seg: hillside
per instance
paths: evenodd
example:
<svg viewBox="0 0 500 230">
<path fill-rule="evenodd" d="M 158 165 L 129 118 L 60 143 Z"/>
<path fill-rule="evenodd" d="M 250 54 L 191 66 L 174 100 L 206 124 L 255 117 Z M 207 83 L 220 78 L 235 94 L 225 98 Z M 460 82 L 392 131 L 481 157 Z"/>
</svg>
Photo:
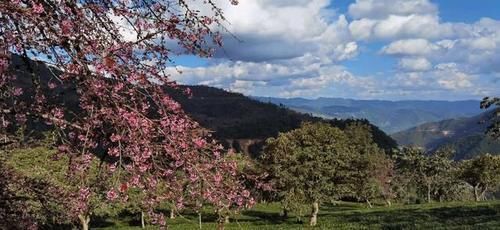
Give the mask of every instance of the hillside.
<svg viewBox="0 0 500 230">
<path fill-rule="evenodd" d="M 372 100 L 359 100 L 336 98 L 323 98 L 313 99 L 293 98 L 289 99 L 262 97 L 256 97 L 256 99 L 265 102 L 269 102 L 286 106 L 296 111 L 326 118 L 334 118 L 345 119 L 349 118 L 362 119 L 366 119 L 383 130 L 388 133 L 395 133 L 425 123 L 461 117 L 469 117 L 481 113 L 479 106 L 479 101 L 470 100 L 466 101 L 394 101 Z"/>
<path fill-rule="evenodd" d="M 184 110 L 203 126 L 214 131 L 217 138 L 225 141 L 226 144 L 238 150 L 242 150 L 245 152 L 257 153 L 266 138 L 277 136 L 279 132 L 286 132 L 299 127 L 302 122 L 307 121 L 324 121 L 342 129 L 348 124 L 357 121 L 370 125 L 376 143 L 381 147 L 388 150 L 396 147 L 396 142 L 377 127 L 364 120 L 358 120 L 348 119 L 344 120 L 334 119 L 324 119 L 301 113 L 294 111 L 283 106 L 258 101 L 238 93 L 228 92 L 224 90 L 216 88 L 204 86 L 182 86 L 191 88 L 192 97 L 188 98 L 181 93 L 174 91 L 172 94 L 175 99 L 180 102 Z"/>
<path fill-rule="evenodd" d="M 309 121 L 324 121 L 341 128 L 356 120 L 326 120 L 306 114 L 299 113 L 282 106 L 262 102 L 246 97 L 241 94 L 228 92 L 217 88 L 202 86 L 181 86 L 181 88 L 189 87 L 192 92 L 191 98 L 180 92 L 184 90 L 167 89 L 174 99 L 178 101 L 189 115 L 204 127 L 215 132 L 214 136 L 227 146 L 246 153 L 257 154 L 265 140 L 270 137 L 277 136 L 279 132 L 285 132 L 299 127 L 302 122 Z M 63 95 L 57 103 L 62 104 L 69 109 L 73 110 L 77 108 L 77 97 L 73 87 L 69 86 L 53 89 L 54 94 Z M 26 66 L 19 57 L 14 57 L 11 67 L 16 70 L 17 78 L 16 84 L 25 89 L 31 85 L 30 78 Z M 375 141 L 381 147 L 388 150 L 396 148 L 396 142 L 381 130 L 370 124 Z M 46 86 L 52 73 L 46 66 L 38 62 L 31 62 L 35 73 L 41 75 L 42 86 Z M 366 120 L 361 122 L 369 124 Z"/>
<path fill-rule="evenodd" d="M 488 125 L 485 121 L 492 115 L 493 111 L 488 111 L 474 117 L 451 119 L 423 124 L 413 128 L 393 134 L 392 137 L 401 145 L 407 145 L 416 146 L 428 149 L 430 151 L 446 146 L 450 147 L 456 151 L 455 159 L 467 159 L 482 153 L 496 153 L 500 154 L 500 142 L 492 139 L 485 135 L 484 133 Z"/>
</svg>

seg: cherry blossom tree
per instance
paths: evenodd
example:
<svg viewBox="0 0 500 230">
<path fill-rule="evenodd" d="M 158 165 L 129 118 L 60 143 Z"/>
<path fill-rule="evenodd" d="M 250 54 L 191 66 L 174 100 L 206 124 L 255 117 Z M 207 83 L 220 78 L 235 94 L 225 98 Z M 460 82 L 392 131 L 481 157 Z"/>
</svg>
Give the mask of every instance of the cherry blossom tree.
<svg viewBox="0 0 500 230">
<path fill-rule="evenodd" d="M 164 70 L 171 64 L 172 55 L 189 53 L 206 57 L 212 55 L 215 47 L 222 45 L 221 36 L 224 20 L 223 11 L 211 0 L 11 0 L 0 2 L 0 118 L 2 130 L 7 130 L 14 125 L 31 120 L 42 122 L 57 130 L 59 154 L 65 154 L 70 157 L 69 173 L 80 185 L 79 193 L 75 195 L 73 212 L 77 216 L 85 213 L 91 189 L 84 181 L 92 161 L 98 158 L 102 174 L 119 175 L 105 193 L 109 201 L 125 200 L 128 188 L 139 188 L 146 196 L 144 203 L 149 209 L 149 214 L 157 224 L 166 224 L 163 216 L 153 212 L 154 204 L 163 201 L 174 201 L 180 209 L 184 204 L 181 193 L 202 197 L 206 201 L 220 208 L 232 206 L 245 207 L 254 201 L 243 188 L 242 182 L 232 178 L 236 173 L 236 163 L 223 157 L 223 148 L 209 138 L 200 126 L 184 113 L 179 104 L 166 93 L 165 87 L 176 88 L 176 83 L 172 81 Z M 37 65 L 31 60 L 38 60 L 49 66 L 50 76 L 44 79 L 37 71 Z M 14 57 L 20 57 L 28 68 L 19 76 L 19 70 L 9 66 Z M 153 193 L 161 180 L 170 190 L 160 194 Z M 231 0 L 231 4 L 237 5 L 237 0 Z M 69 100 L 74 97 L 75 103 Z"/>
</svg>

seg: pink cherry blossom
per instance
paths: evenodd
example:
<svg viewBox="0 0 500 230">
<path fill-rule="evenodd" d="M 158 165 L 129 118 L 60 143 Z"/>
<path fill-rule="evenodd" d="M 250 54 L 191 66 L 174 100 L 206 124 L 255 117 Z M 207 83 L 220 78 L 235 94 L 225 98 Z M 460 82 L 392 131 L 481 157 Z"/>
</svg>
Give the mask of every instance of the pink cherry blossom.
<svg viewBox="0 0 500 230">
<path fill-rule="evenodd" d="M 38 3 L 34 3 L 32 8 L 32 12 L 36 14 L 40 14 L 44 13 L 44 8 L 42 4 Z"/>
</svg>

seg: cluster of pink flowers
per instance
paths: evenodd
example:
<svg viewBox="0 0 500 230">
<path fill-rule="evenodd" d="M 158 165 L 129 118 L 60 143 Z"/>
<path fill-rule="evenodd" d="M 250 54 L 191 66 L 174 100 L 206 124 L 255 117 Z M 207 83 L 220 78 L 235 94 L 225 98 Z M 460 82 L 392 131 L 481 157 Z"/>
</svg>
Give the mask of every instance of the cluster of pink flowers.
<svg viewBox="0 0 500 230">
<path fill-rule="evenodd" d="M 215 31 L 209 31 L 208 26 L 223 20 L 222 15 L 174 14 L 168 1 L 157 1 L 149 7 L 155 10 L 155 17 L 150 17 L 149 12 L 131 7 L 123 1 L 115 1 L 111 6 L 98 1 L 93 1 L 77 4 L 71 1 L 63 1 L 50 11 L 43 6 L 41 0 L 30 0 L 30 4 L 20 4 L 15 1 L 0 3 L 0 15 L 8 15 L 9 21 L 1 25 L 3 32 L 0 39 L 21 54 L 25 52 L 24 47 L 29 47 L 51 57 L 61 73 L 57 77 L 58 84 L 51 82 L 43 82 L 50 90 L 33 87 L 29 89 L 31 103 L 0 104 L 0 108 L 19 107 L 18 120 L 26 121 L 26 114 L 46 119 L 47 123 L 58 127 L 63 139 L 58 149 L 61 154 L 66 154 L 70 159 L 69 174 L 78 180 L 91 175 L 88 171 L 93 161 L 104 158 L 108 166 L 104 167 L 109 175 L 117 174 L 125 169 L 116 182 L 102 192 L 111 201 L 126 200 L 127 190 L 131 188 L 139 188 L 147 197 L 144 202 L 154 220 L 160 224 L 165 224 L 164 216 L 153 213 L 155 203 L 166 200 L 175 203 L 178 208 L 182 208 L 194 202 L 206 202 L 225 208 L 243 208 L 255 202 L 237 176 L 237 162 L 223 158 L 223 148 L 202 134 L 202 128 L 182 111 L 181 106 L 166 93 L 165 86 L 178 90 L 173 82 L 158 69 L 167 65 L 170 52 L 164 39 L 175 39 L 186 51 L 204 56 L 210 55 L 213 45 L 222 45 L 222 36 Z M 74 213 L 88 213 L 88 203 L 92 193 L 88 184 L 80 183 L 81 188 L 75 198 Z M 116 17 L 126 18 L 137 33 L 137 41 L 125 41 L 119 32 L 119 25 L 108 18 L 111 13 Z M 55 92 L 66 89 L 69 98 L 78 98 L 77 107 L 66 113 L 64 101 L 55 99 Z M 0 77 L 7 71 L 9 60 L 0 55 Z M 20 97 L 25 89 L 9 89 L 15 97 Z M 161 194 L 155 194 L 161 183 L 169 189 Z M 19 34 L 15 24 L 22 21 L 23 25 Z M 154 61 L 156 66 L 145 65 Z M 231 4 L 237 4 L 236 0 L 231 0 Z M 184 196 L 190 193 L 193 197 Z"/>
</svg>

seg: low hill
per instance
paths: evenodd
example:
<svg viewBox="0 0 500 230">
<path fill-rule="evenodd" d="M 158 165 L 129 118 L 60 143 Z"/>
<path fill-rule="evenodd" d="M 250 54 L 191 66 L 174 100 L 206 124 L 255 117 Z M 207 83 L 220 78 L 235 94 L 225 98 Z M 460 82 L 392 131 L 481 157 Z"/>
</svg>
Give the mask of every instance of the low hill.
<svg viewBox="0 0 500 230">
<path fill-rule="evenodd" d="M 333 118 L 346 119 L 350 118 L 359 119 L 366 119 L 383 130 L 388 133 L 393 133 L 405 130 L 412 127 L 429 122 L 433 122 L 448 119 L 473 116 L 481 113 L 479 106 L 480 102 L 475 100 L 459 101 L 395 101 L 373 100 L 359 100 L 336 98 L 322 98 L 314 99 L 292 98 L 288 99 L 264 97 L 256 97 L 256 99 L 265 102 L 269 102 L 286 106 L 298 112 L 306 113 L 325 118 Z"/>
<path fill-rule="evenodd" d="M 420 147 L 432 151 L 445 146 L 450 147 L 456 151 L 455 159 L 467 159 L 483 153 L 487 153 L 500 154 L 500 142 L 489 137 L 484 134 L 488 125 L 487 121 L 493 115 L 493 111 L 488 111 L 474 117 L 451 119 L 423 124 L 407 130 L 393 134 L 392 137 L 401 145 Z"/>
<path fill-rule="evenodd" d="M 216 137 L 236 149 L 254 153 L 258 151 L 266 138 L 277 136 L 279 132 L 286 132 L 298 128 L 302 122 L 309 121 L 324 121 L 342 129 L 352 122 L 361 122 L 370 125 L 375 142 L 381 147 L 388 150 L 395 148 L 397 145 L 395 141 L 377 127 L 371 124 L 366 120 L 344 119 L 346 120 L 334 119 L 324 119 L 301 113 L 294 111 L 283 106 L 258 101 L 238 93 L 227 92 L 221 89 L 205 86 L 182 86 L 191 88 L 192 97 L 188 98 L 183 94 L 177 91 L 172 93 L 173 97 L 180 102 L 184 110 L 203 126 L 214 131 Z"/>
</svg>

